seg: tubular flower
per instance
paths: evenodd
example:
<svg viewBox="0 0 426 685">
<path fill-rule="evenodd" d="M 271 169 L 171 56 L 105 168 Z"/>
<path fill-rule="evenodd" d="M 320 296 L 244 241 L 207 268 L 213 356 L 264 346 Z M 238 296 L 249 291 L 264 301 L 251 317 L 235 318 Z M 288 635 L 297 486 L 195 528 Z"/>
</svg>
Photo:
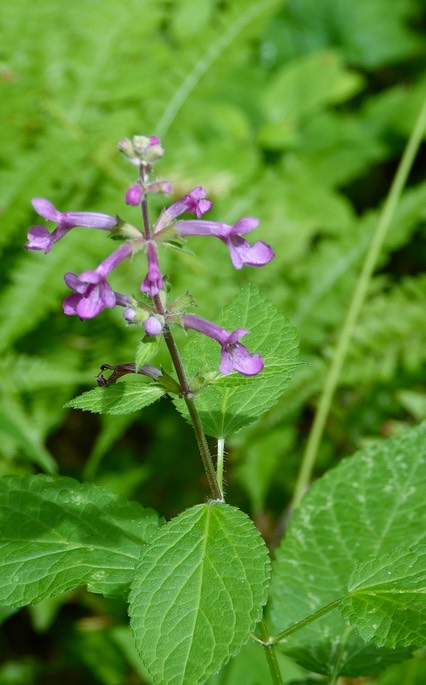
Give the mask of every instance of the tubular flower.
<svg viewBox="0 0 426 685">
<path fill-rule="evenodd" d="M 132 247 L 130 243 L 126 243 L 107 258 L 93 271 L 88 270 L 83 272 L 78 276 L 72 273 L 66 273 L 64 277 L 65 283 L 75 292 L 64 300 L 63 307 L 65 315 L 77 315 L 82 319 L 88 319 L 96 317 L 104 308 L 111 308 L 117 305 L 126 307 L 130 304 L 130 300 L 127 296 L 114 292 L 106 279 L 113 269 L 132 253 Z"/>
<path fill-rule="evenodd" d="M 185 314 L 182 318 L 184 327 L 195 330 L 217 341 L 221 346 L 221 355 L 220 370 L 223 375 L 227 375 L 233 371 L 236 371 L 243 375 L 250 376 L 256 375 L 262 371 L 264 367 L 264 363 L 262 357 L 258 354 L 251 355 L 245 346 L 238 341 L 245 335 L 249 333 L 248 329 L 240 328 L 230 332 L 211 322 L 191 314 Z"/>
<path fill-rule="evenodd" d="M 141 291 L 148 294 L 149 296 L 153 297 L 158 294 L 160 290 L 164 288 L 164 282 L 159 267 L 156 246 L 154 242 L 149 242 L 147 248 L 148 268 L 148 272 L 140 288 Z"/>
<path fill-rule="evenodd" d="M 121 363 L 123 364 L 114 365 L 104 364 L 100 367 L 102 371 L 109 370 L 113 371 L 107 380 L 101 373 L 96 378 L 98 386 L 103 387 L 110 385 L 116 382 L 118 379 L 127 374 L 136 374 L 136 373 L 148 376 L 154 380 L 156 380 L 162 376 L 162 372 L 158 368 L 148 364 L 140 367 L 138 371 L 136 371 L 136 367 L 134 363 Z"/>
<path fill-rule="evenodd" d="M 162 230 L 171 224 L 175 219 L 186 211 L 198 217 L 198 219 L 211 208 L 212 204 L 210 200 L 205 199 L 206 193 L 205 189 L 201 186 L 198 186 L 185 196 L 164 210 L 163 210 L 155 227 L 154 234 L 158 234 Z"/>
<path fill-rule="evenodd" d="M 38 214 L 47 220 L 56 222 L 57 226 L 51 234 L 44 225 L 34 225 L 29 229 L 28 236 L 28 242 L 24 247 L 29 250 L 43 251 L 47 254 L 55 243 L 59 241 L 71 229 L 77 226 L 106 230 L 110 230 L 117 225 L 118 220 L 117 217 L 99 213 L 89 212 L 61 212 L 57 210 L 51 202 L 43 198 L 34 198 L 31 203 Z"/>
<path fill-rule="evenodd" d="M 229 250 L 232 262 L 236 269 L 240 269 L 245 265 L 256 267 L 263 266 L 273 259 L 274 253 L 271 247 L 262 241 L 258 241 L 252 246 L 241 236 L 254 230 L 259 223 L 257 219 L 252 217 L 246 217 L 239 220 L 232 226 L 223 223 L 201 220 L 197 220 L 177 221 L 176 228 L 181 237 L 194 236 L 213 236 L 218 238 L 226 244 Z"/>
</svg>

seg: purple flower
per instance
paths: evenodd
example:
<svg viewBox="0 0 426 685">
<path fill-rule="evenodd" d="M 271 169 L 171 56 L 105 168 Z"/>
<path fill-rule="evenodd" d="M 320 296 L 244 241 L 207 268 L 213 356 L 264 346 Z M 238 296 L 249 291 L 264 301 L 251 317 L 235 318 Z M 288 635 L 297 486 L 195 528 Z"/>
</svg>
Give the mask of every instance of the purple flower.
<svg viewBox="0 0 426 685">
<path fill-rule="evenodd" d="M 157 234 L 168 226 L 180 215 L 187 211 L 199 218 L 211 208 L 212 204 L 210 200 L 205 199 L 206 192 L 204 188 L 200 186 L 198 186 L 185 196 L 164 210 L 161 214 L 157 222 L 154 230 L 154 234 Z"/>
<path fill-rule="evenodd" d="M 164 288 L 164 282 L 159 267 L 155 242 L 149 242 L 147 248 L 148 268 L 148 272 L 140 288 L 142 292 L 146 293 L 152 297 L 158 294 L 160 290 Z"/>
<path fill-rule="evenodd" d="M 240 328 L 235 330 L 230 333 L 212 322 L 191 314 L 185 314 L 182 318 L 184 327 L 195 330 L 217 341 L 221 346 L 221 357 L 220 370 L 222 374 L 226 375 L 234 371 L 236 371 L 243 375 L 250 376 L 256 375 L 262 371 L 264 367 L 264 363 L 262 357 L 258 354 L 251 355 L 245 346 L 239 342 L 240 338 L 249 333 L 248 329 Z"/>
<path fill-rule="evenodd" d="M 45 226 L 39 225 L 33 226 L 29 229 L 28 236 L 28 242 L 25 246 L 26 249 L 39 251 L 41 250 L 48 253 L 54 244 L 59 240 L 71 229 L 77 226 L 106 230 L 110 230 L 117 225 L 117 217 L 99 213 L 89 212 L 67 212 L 63 213 L 58 211 L 51 202 L 43 198 L 33 198 L 32 204 L 37 213 L 45 219 L 58 223 L 56 228 L 51 234 Z"/>
<path fill-rule="evenodd" d="M 78 276 L 72 273 L 66 273 L 64 279 L 67 285 L 75 292 L 66 298 L 63 304 L 64 313 L 68 315 L 77 315 L 82 319 L 88 319 L 96 317 L 104 308 L 111 308 L 117 305 L 127 307 L 130 303 L 130 299 L 126 296 L 113 291 L 106 278 L 120 263 L 132 253 L 132 247 L 130 243 L 125 243 L 104 261 L 93 271 L 88 270 L 83 272 Z"/>
<path fill-rule="evenodd" d="M 258 241 L 252 246 L 241 236 L 254 230 L 259 223 L 257 219 L 252 217 L 246 217 L 239 220 L 232 226 L 223 223 L 201 220 L 197 220 L 177 221 L 176 228 L 181 237 L 194 236 L 213 236 L 218 238 L 226 244 L 230 252 L 231 259 L 233 264 L 236 269 L 240 269 L 245 265 L 256 267 L 263 266 L 273 259 L 274 253 L 271 247 L 262 241 Z"/>
</svg>

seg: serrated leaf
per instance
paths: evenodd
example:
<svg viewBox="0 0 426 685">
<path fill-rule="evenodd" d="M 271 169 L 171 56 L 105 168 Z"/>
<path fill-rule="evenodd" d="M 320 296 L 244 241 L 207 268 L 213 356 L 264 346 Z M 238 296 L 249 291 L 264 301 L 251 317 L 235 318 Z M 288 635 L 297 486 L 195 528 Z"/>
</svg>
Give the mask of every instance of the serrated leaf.
<svg viewBox="0 0 426 685">
<path fill-rule="evenodd" d="M 392 648 L 400 646 L 426 646 L 426 545 L 422 543 L 410 549 L 400 548 L 386 555 L 371 559 L 359 565 L 351 576 L 349 587 L 350 595 L 341 605 L 342 613 L 358 631 L 365 641 L 372 641 L 379 646 Z"/>
<path fill-rule="evenodd" d="M 267 549 L 250 519 L 238 509 L 225 504 L 211 503 L 193 507 L 165 525 L 144 550 L 137 567 L 130 597 L 130 615 L 137 648 L 156 685 L 196 685 L 204 681 L 238 651 L 261 616 L 263 606 L 266 601 L 270 567 Z"/>
<path fill-rule="evenodd" d="M 80 409 L 97 413 L 113 415 L 127 414 L 141 409 L 149 405 L 157 400 L 165 394 L 163 389 L 147 383 L 142 379 L 133 376 L 124 379 L 113 385 L 105 387 L 99 387 L 84 393 L 70 401 L 64 406 L 76 409 Z"/>
<path fill-rule="evenodd" d="M 0 603 L 15 606 L 38 602 L 45 598 L 57 595 L 84 584 L 91 591 L 110 596 L 121 596 L 127 592 L 141 547 L 157 530 L 159 523 L 158 516 L 153 510 L 145 509 L 135 502 L 129 502 L 105 488 L 87 483 L 81 484 L 70 478 L 37 475 L 25 477 L 9 476 L 0 479 Z"/>
<path fill-rule="evenodd" d="M 423 541 L 426 522 L 426 423 L 393 439 L 379 442 L 344 461 L 315 484 L 297 509 L 285 539 L 277 551 L 272 584 L 272 611 L 273 629 L 276 634 L 319 611 L 330 603 L 346 597 L 348 585 L 355 566 L 374 556 L 379 559 L 399 547 L 410 547 Z M 281 648 L 304 666 L 321 673 L 359 676 L 376 672 L 388 664 L 408 657 L 411 649 L 400 647 L 395 649 L 379 648 L 372 644 L 365 644 L 337 608 L 286 639 Z"/>
<path fill-rule="evenodd" d="M 264 359 L 265 368 L 258 376 L 248 378 L 236 373 L 224 377 L 213 387 L 209 387 L 196 395 L 196 404 L 202 420 L 205 432 L 217 438 L 227 437 L 253 421 L 275 404 L 284 391 L 300 363 L 298 357 L 298 341 L 296 332 L 287 319 L 253 286 L 249 285 L 243 288 L 229 306 L 225 308 L 218 319 L 218 323 L 229 331 L 243 326 L 251 332 L 244 339 L 244 343 L 252 353 L 260 353 Z M 219 366 L 220 349 L 217 343 L 210 339 L 196 334 L 186 347 L 183 354 L 184 366 L 189 376 L 194 375 L 200 370 L 200 359 L 204 364 L 202 371 L 217 371 Z M 183 401 L 175 400 L 176 405 L 182 413 L 186 414 Z"/>
</svg>

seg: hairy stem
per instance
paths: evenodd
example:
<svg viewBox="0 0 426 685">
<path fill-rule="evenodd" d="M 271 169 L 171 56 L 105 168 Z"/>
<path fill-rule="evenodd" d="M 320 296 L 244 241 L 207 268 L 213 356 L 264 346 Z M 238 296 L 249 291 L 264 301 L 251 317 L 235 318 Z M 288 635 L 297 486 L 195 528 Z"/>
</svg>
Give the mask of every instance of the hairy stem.
<svg viewBox="0 0 426 685">
<path fill-rule="evenodd" d="M 216 471 L 216 475 L 217 481 L 223 494 L 223 485 L 224 463 L 224 448 L 225 442 L 224 438 L 219 438 L 217 444 L 217 456 Z"/>
<path fill-rule="evenodd" d="M 216 473 L 200 417 L 191 393 L 178 349 L 172 334 L 168 326 L 164 327 L 164 338 L 169 351 L 170 356 L 178 377 L 182 395 L 188 409 L 192 423 L 198 446 L 209 485 L 213 498 L 217 500 L 223 500 L 223 495 L 217 480 Z M 164 315 L 164 308 L 158 295 L 153 298 L 158 312 Z"/>
<path fill-rule="evenodd" d="M 265 654 L 270 672 L 271 678 L 273 685 L 284 685 L 284 681 L 280 670 L 277 658 L 276 649 L 273 643 L 269 639 L 269 631 L 265 621 L 263 618 L 259 625 L 260 633 L 265 652 Z"/>
<path fill-rule="evenodd" d="M 186 375 L 176 343 L 169 327 L 165 325 L 163 331 L 164 338 L 174 367 L 178 378 L 182 396 L 185 402 L 190 415 L 199 450 L 213 499 L 223 501 L 223 496 L 221 488 L 218 483 L 215 469 L 200 417 L 197 409 L 187 380 Z M 151 229 L 149 221 L 148 205 L 146 197 L 144 195 L 141 206 L 145 240 L 151 240 Z M 166 312 L 159 293 L 152 298 L 158 314 L 165 316 Z M 141 165 L 140 172 L 140 176 L 143 182 L 145 177 L 143 166 Z"/>
<path fill-rule="evenodd" d="M 401 195 L 422 139 L 426 124 L 426 100 L 425 100 L 405 149 L 385 202 L 352 297 L 337 343 L 335 351 L 324 385 L 307 443 L 296 485 L 292 503 L 292 508 L 298 505 L 310 481 L 317 455 L 319 446 L 335 392 L 338 385 L 343 365 L 346 358 L 353 332 L 362 307 L 365 301 L 367 293 L 378 258 Z"/>
</svg>

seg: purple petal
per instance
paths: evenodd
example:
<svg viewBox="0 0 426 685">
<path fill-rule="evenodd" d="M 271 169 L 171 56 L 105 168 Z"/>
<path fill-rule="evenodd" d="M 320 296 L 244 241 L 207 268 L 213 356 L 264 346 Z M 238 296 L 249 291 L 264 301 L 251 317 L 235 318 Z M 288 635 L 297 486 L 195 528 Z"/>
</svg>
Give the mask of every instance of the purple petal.
<svg viewBox="0 0 426 685">
<path fill-rule="evenodd" d="M 45 226 L 37 225 L 30 228 L 27 235 L 28 239 L 28 243 L 25 244 L 25 249 L 29 250 L 49 252 L 53 245 L 53 241 L 52 236 L 49 232 Z"/>
<path fill-rule="evenodd" d="M 274 252 L 270 246 L 262 241 L 258 241 L 254 245 L 250 245 L 246 240 L 234 234 L 226 243 L 229 249 L 232 262 L 236 269 L 240 269 L 245 265 L 255 267 L 259 267 L 265 265 L 275 257 Z"/>
<path fill-rule="evenodd" d="M 254 217 L 245 217 L 240 219 L 230 228 L 229 235 L 239 235 L 248 233 L 256 229 L 259 224 L 259 220 Z"/>
<path fill-rule="evenodd" d="M 101 213 L 91 212 L 67 212 L 62 214 L 62 217 L 61 221 L 69 227 L 76 227 L 76 226 L 109 230 L 116 226 L 118 222 L 117 217 Z"/>
<path fill-rule="evenodd" d="M 217 237 L 221 239 L 226 239 L 228 238 L 231 227 L 226 224 L 218 222 L 203 220 L 185 220 L 176 222 L 176 229 L 181 237 L 194 236 L 210 236 Z"/>
<path fill-rule="evenodd" d="M 258 219 L 251 217 L 244 217 L 231 226 L 222 223 L 202 220 L 198 220 L 180 221 L 176 222 L 176 229 L 181 237 L 196 236 L 211 236 L 216 237 L 223 241 L 227 246 L 230 252 L 231 259 L 234 267 L 240 269 L 245 265 L 257 267 L 263 266 L 273 259 L 274 253 L 271 247 L 262 241 L 258 241 L 252 246 L 241 236 L 250 232 L 256 228 L 258 224 Z"/>
<path fill-rule="evenodd" d="M 164 282 L 159 267 L 155 243 L 149 241 L 147 249 L 148 272 L 139 289 L 153 297 L 159 293 L 164 287 Z"/>
<path fill-rule="evenodd" d="M 63 310 L 66 315 L 77 315 L 77 306 L 81 299 L 81 295 L 76 294 L 72 294 L 65 298 L 63 305 Z"/>
<path fill-rule="evenodd" d="M 88 284 L 97 284 L 101 282 L 105 277 L 96 270 L 86 270 L 81 273 L 78 278 L 81 283 Z"/>
<path fill-rule="evenodd" d="M 69 272 L 65 274 L 64 279 L 67 285 L 75 291 L 72 295 L 68 296 L 63 303 L 63 307 L 65 314 L 72 315 L 77 315 L 82 319 L 95 318 L 105 307 L 112 308 L 117 302 L 116 294 L 105 279 L 101 279 L 97 282 L 93 283 L 83 279 L 83 275 L 87 280 L 87 275 L 94 276 L 98 279 L 101 277 L 95 272 L 84 272 L 80 277 L 75 274 Z"/>
<path fill-rule="evenodd" d="M 239 340 L 250 332 L 250 331 L 244 328 L 238 328 L 231 332 L 228 337 L 226 341 L 226 344 L 236 344 Z"/>
<path fill-rule="evenodd" d="M 44 198 L 33 198 L 32 204 L 37 213 L 45 219 L 51 221 L 62 224 L 69 229 L 70 228 L 77 226 L 109 230 L 118 224 L 117 217 L 101 213 L 93 212 L 67 212 L 63 213 L 57 210 L 53 204 L 48 200 Z"/>
<path fill-rule="evenodd" d="M 104 303 L 97 287 L 94 287 L 86 292 L 86 297 L 81 296 L 76 308 L 78 316 L 82 319 L 88 319 L 95 318 L 104 308 Z"/>
<path fill-rule="evenodd" d="M 164 287 L 164 283 L 162 278 L 153 279 L 148 273 L 140 287 L 141 292 L 147 293 L 150 297 L 153 297 L 159 293 Z"/>
<path fill-rule="evenodd" d="M 90 285 L 87 289 L 85 295 L 81 297 L 80 301 L 77 305 L 77 313 L 80 318 L 84 319 L 95 318 L 105 307 L 112 308 L 115 304 L 115 296 L 114 292 L 106 281 L 103 281 L 96 285 Z"/>
<path fill-rule="evenodd" d="M 241 343 L 237 343 L 231 347 L 222 347 L 220 370 L 225 376 L 233 371 L 236 371 L 243 375 L 250 376 L 256 375 L 262 371 L 264 367 L 264 363 L 262 357 L 257 354 L 251 355 L 245 347 Z"/>
<path fill-rule="evenodd" d="M 197 216 L 199 220 L 203 214 L 210 210 L 212 203 L 210 200 L 205 199 L 206 191 L 202 186 L 198 186 L 189 193 L 184 200 L 186 200 L 187 207 L 187 211 Z"/>
<path fill-rule="evenodd" d="M 189 328 L 197 331 L 217 341 L 222 345 L 226 344 L 231 334 L 230 334 L 224 329 L 212 322 L 192 314 L 186 314 L 182 317 L 182 321 L 185 328 Z"/>
<path fill-rule="evenodd" d="M 84 293 L 86 288 L 86 284 L 81 281 L 79 277 L 75 274 L 70 272 L 66 272 L 64 276 L 64 280 L 67 286 L 71 289 L 80 294 Z"/>
<path fill-rule="evenodd" d="M 33 207 L 39 215 L 48 220 L 56 222 L 60 222 L 62 215 L 55 207 L 51 202 L 44 198 L 33 198 L 32 203 Z"/>
</svg>

